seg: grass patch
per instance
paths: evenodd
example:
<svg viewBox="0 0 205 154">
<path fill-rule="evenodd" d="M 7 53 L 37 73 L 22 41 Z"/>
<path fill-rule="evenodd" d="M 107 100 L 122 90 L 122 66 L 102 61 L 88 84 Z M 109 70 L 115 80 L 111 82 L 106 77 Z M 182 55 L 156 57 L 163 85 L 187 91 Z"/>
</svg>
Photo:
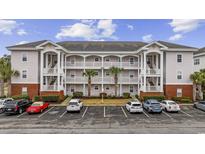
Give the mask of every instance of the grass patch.
<svg viewBox="0 0 205 154">
<path fill-rule="evenodd" d="M 103 102 L 102 99 L 98 98 L 85 98 L 81 99 L 85 106 L 120 106 L 124 105 L 130 100 L 132 99 L 124 99 L 122 98 L 118 99 L 120 98 L 116 99 L 103 99 Z"/>
</svg>

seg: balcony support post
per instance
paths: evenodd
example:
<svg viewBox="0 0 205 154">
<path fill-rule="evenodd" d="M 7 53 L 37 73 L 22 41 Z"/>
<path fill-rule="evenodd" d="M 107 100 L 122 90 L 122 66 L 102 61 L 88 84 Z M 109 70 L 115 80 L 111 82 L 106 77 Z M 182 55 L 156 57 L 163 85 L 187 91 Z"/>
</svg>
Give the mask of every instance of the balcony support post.
<svg viewBox="0 0 205 154">
<path fill-rule="evenodd" d="M 85 68 L 86 56 L 83 56 L 83 72 L 85 72 Z M 85 87 L 85 82 L 83 82 L 83 95 L 86 96 L 85 93 L 86 92 Z M 86 77 L 82 76 L 83 79 Z M 84 79 L 83 81 L 85 81 Z"/>
<path fill-rule="evenodd" d="M 161 50 L 160 57 L 160 92 L 163 92 L 163 53 Z"/>
<path fill-rule="evenodd" d="M 103 81 L 104 75 L 104 57 L 102 55 L 101 59 L 102 63 L 101 64 L 101 92 L 104 92 L 104 85 Z"/>
<path fill-rule="evenodd" d="M 44 54 L 42 50 L 40 53 L 40 71 L 41 69 L 40 74 L 40 91 L 43 91 L 43 65 L 44 67 L 43 62 L 44 56 L 43 58 Z"/>
<path fill-rule="evenodd" d="M 58 51 L 57 56 L 57 69 L 58 67 L 57 76 L 57 91 L 61 90 L 60 89 L 60 59 L 61 55 L 60 51 Z"/>
<path fill-rule="evenodd" d="M 143 70 L 144 68 L 144 92 L 146 92 L 146 57 L 147 53 L 145 51 L 144 53 L 144 60 L 143 58 L 144 62 L 143 68 L 144 66 Z"/>
</svg>

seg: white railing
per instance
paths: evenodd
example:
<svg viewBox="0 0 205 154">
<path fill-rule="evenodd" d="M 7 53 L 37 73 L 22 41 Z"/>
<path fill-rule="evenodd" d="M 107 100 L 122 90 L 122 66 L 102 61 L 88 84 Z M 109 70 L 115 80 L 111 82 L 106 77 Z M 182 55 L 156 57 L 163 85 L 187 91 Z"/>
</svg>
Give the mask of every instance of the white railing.
<svg viewBox="0 0 205 154">
<path fill-rule="evenodd" d="M 85 67 L 101 67 L 102 66 L 102 62 L 85 62 Z"/>
<path fill-rule="evenodd" d="M 134 68 L 138 67 L 138 62 L 131 62 L 133 63 L 129 62 L 122 62 L 122 68 Z"/>
<path fill-rule="evenodd" d="M 70 68 L 71 68 L 74 67 L 72 68 L 79 67 L 84 67 L 84 62 L 75 62 L 73 63 L 69 61 L 67 63 L 66 61 L 66 66 Z"/>
<path fill-rule="evenodd" d="M 149 68 L 151 69 L 146 69 L 146 74 L 149 75 L 160 75 L 161 74 L 161 70 L 159 69 L 153 69 Z M 141 74 L 145 75 L 143 74 L 145 74 L 145 70 L 143 69 L 142 68 Z"/>
<path fill-rule="evenodd" d="M 56 68 L 43 68 L 43 74 L 57 74 L 58 73 L 58 69 Z"/>
<path fill-rule="evenodd" d="M 104 67 L 112 67 L 112 66 L 116 67 L 120 67 L 120 62 L 106 62 L 105 60 L 104 65 Z"/>
<path fill-rule="evenodd" d="M 54 91 L 58 90 L 58 89 L 57 85 L 43 85 L 43 87 L 42 87 L 44 91 Z"/>
<path fill-rule="evenodd" d="M 146 86 L 146 91 L 149 92 L 159 92 L 160 90 L 160 86 Z"/>
<path fill-rule="evenodd" d="M 86 78 L 82 77 L 73 77 L 75 78 L 71 77 L 66 77 L 66 82 L 69 83 L 83 83 L 87 82 Z"/>
<path fill-rule="evenodd" d="M 133 83 L 137 83 L 138 82 L 138 78 L 130 78 L 126 77 L 122 77 L 120 78 L 119 79 L 119 83 L 123 83 L 125 84 L 128 83 L 126 84 Z"/>
</svg>

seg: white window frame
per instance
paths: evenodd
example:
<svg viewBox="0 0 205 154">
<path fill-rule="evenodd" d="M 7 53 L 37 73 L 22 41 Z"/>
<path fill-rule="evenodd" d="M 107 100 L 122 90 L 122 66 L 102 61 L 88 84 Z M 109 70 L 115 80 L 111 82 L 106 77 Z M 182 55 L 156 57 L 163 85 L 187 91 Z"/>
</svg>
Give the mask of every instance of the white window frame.
<svg viewBox="0 0 205 154">
<path fill-rule="evenodd" d="M 200 65 L 200 59 L 198 58 L 196 59 L 194 59 L 194 65 Z"/>
<path fill-rule="evenodd" d="M 107 75 L 105 76 L 110 76 L 110 72 L 108 71 L 107 70 L 105 74 Z"/>
<path fill-rule="evenodd" d="M 129 57 L 129 61 L 132 66 L 134 63 L 134 57 Z M 131 59 L 132 59 L 132 60 L 131 61 Z"/>
<path fill-rule="evenodd" d="M 181 54 L 177 54 L 177 58 L 176 56 L 177 60 L 177 63 L 181 63 L 183 62 L 183 55 Z M 178 56 L 181 56 L 181 61 L 179 62 L 178 59 L 179 61 Z"/>
<path fill-rule="evenodd" d="M 23 52 L 22 55 L 22 60 L 21 58 L 22 62 L 27 62 L 28 62 L 28 54 L 25 52 Z M 24 61 L 24 58 L 26 58 L 26 60 Z"/>
<path fill-rule="evenodd" d="M 101 61 L 99 59 L 99 58 L 100 57 L 95 57 L 94 61 L 97 62 Z M 98 60 L 96 60 L 97 58 Z"/>
<path fill-rule="evenodd" d="M 134 86 L 132 85 L 130 85 L 129 88 L 130 93 L 133 93 L 134 91 Z"/>
<path fill-rule="evenodd" d="M 23 79 L 27 79 L 28 77 L 28 71 L 26 70 L 23 70 L 21 71 L 22 75 L 21 73 L 21 78 Z M 23 77 L 24 74 L 23 73 L 25 71 L 26 73 L 26 78 Z"/>
<path fill-rule="evenodd" d="M 177 71 L 177 77 L 176 75 L 177 80 L 182 80 L 183 78 L 183 72 L 180 70 Z M 180 76 L 181 76 L 181 79 L 177 78 Z"/>
<path fill-rule="evenodd" d="M 99 86 L 97 85 L 95 85 L 94 88 L 97 92 L 99 90 Z"/>
<path fill-rule="evenodd" d="M 105 62 L 110 62 L 110 58 L 109 57 L 105 57 Z"/>
<path fill-rule="evenodd" d="M 22 87 L 22 94 L 28 94 L 28 88 L 26 87 Z"/>
<path fill-rule="evenodd" d="M 183 96 L 183 92 L 182 88 L 177 88 L 176 95 L 178 97 L 182 97 Z"/>
<path fill-rule="evenodd" d="M 110 87 L 108 86 L 107 85 L 105 89 L 107 90 L 110 90 Z"/>
</svg>

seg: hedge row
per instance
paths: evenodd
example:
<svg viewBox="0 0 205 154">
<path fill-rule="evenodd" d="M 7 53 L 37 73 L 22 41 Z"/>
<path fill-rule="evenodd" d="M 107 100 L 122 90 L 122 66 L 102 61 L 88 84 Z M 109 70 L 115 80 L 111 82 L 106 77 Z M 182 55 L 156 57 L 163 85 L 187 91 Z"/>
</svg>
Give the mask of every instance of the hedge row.
<svg viewBox="0 0 205 154">
<path fill-rule="evenodd" d="M 4 96 L 0 96 L 0 100 L 2 98 L 6 98 L 5 94 Z"/>
<path fill-rule="evenodd" d="M 159 101 L 161 101 L 165 99 L 165 96 L 144 96 L 143 99 L 145 101 L 149 99 L 155 99 Z"/>
<path fill-rule="evenodd" d="M 186 103 L 192 103 L 192 99 L 191 101 L 190 97 L 173 97 L 172 100 L 177 102 Z"/>
<path fill-rule="evenodd" d="M 27 95 L 16 95 L 11 97 L 15 100 L 22 99 L 28 99 L 29 101 L 30 97 Z"/>
</svg>

